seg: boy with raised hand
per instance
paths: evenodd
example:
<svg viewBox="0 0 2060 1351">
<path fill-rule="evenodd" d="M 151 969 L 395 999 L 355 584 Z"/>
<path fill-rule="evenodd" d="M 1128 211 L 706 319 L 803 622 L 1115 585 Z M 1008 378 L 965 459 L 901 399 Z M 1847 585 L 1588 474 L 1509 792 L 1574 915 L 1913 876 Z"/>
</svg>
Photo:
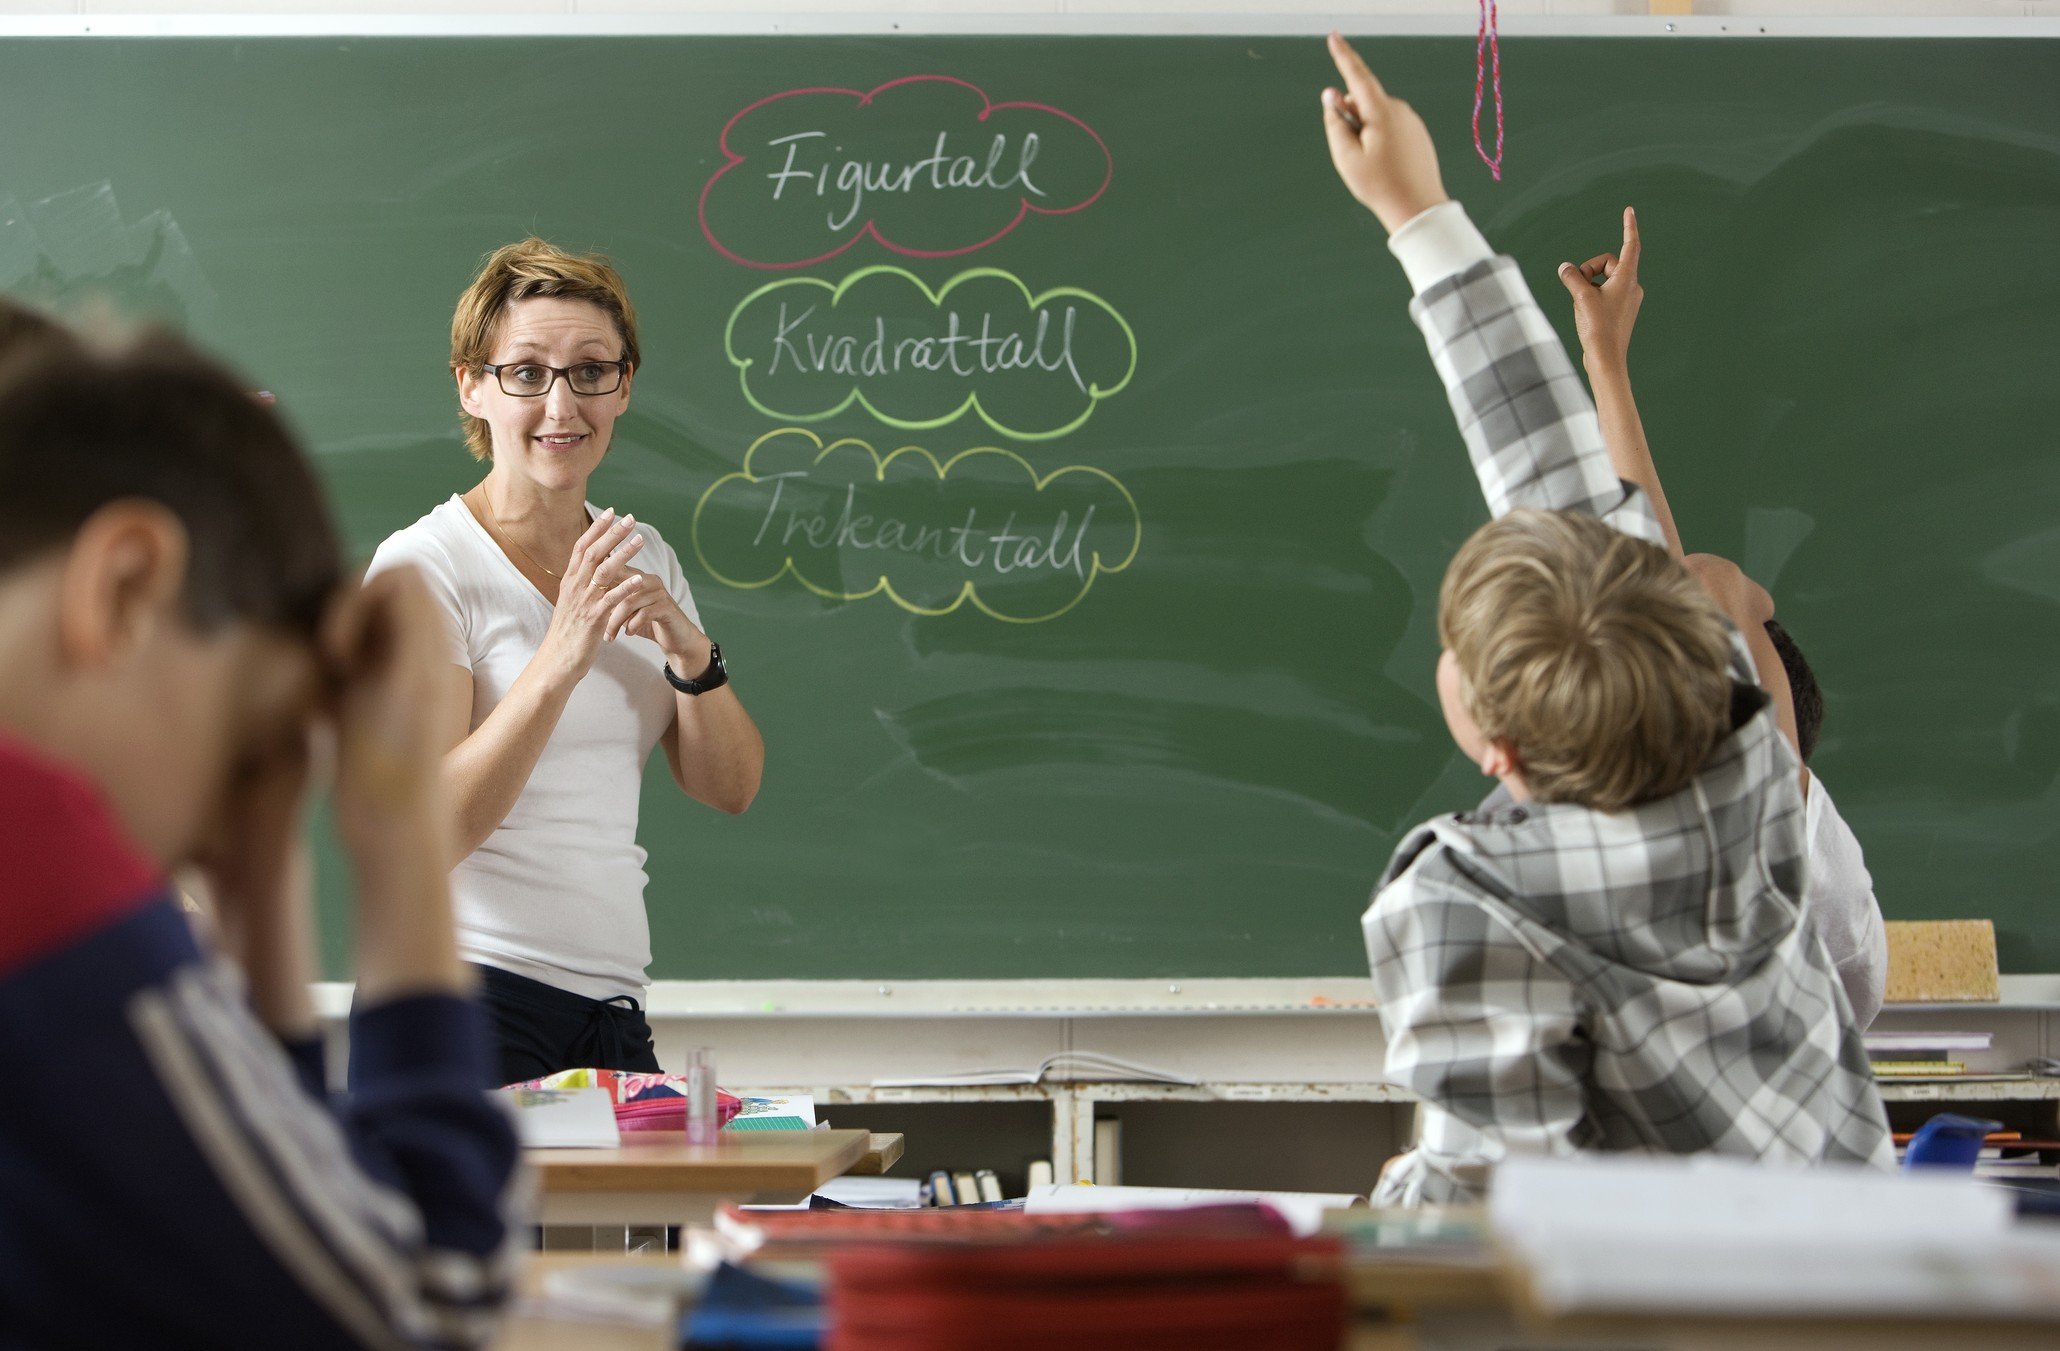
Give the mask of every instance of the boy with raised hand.
<svg viewBox="0 0 2060 1351">
<path fill-rule="evenodd" d="M 1627 351 L 1643 294 L 1639 276 L 1642 242 L 1635 210 L 1625 208 L 1621 253 L 1603 253 L 1579 265 L 1562 263 L 1558 274 L 1572 297 L 1585 370 L 1597 404 L 1600 427 L 1616 474 L 1646 491 L 1672 554 L 1682 559 L 1744 636 L 1782 731 L 1802 761 L 1800 781 L 1805 801 L 1804 924 L 1824 943 L 1859 1028 L 1864 1032 L 1878 1013 L 1884 997 L 1888 958 L 1885 927 L 1859 842 L 1837 810 L 1829 792 L 1808 767 L 1823 719 L 1822 695 L 1810 666 L 1786 630 L 1776 621 L 1772 596 L 1731 561 L 1709 554 L 1685 555 L 1632 394 Z"/>
<path fill-rule="evenodd" d="M 1399 845 L 1363 922 L 1387 1039 L 1387 1075 L 1424 1100 L 1418 1144 L 1383 1170 L 1377 1204 L 1477 1200 L 1502 1157 L 1588 1150 L 1726 1154 L 1778 1161 L 1892 1163 L 1888 1126 L 1861 1044 L 1820 947 L 1798 923 L 1802 810 L 1794 756 L 1780 735 L 1743 644 L 1706 593 L 1668 552 L 1646 495 L 1613 472 L 1586 390 L 1511 260 L 1496 256 L 1442 186 L 1429 134 L 1409 105 L 1390 97 L 1339 36 L 1330 45 L 1346 89 L 1324 91 L 1326 137 L 1342 181 L 1381 221 L 1416 293 L 1411 309 L 1446 388 L 1493 517 L 1457 554 L 1440 589 L 1438 694 L 1456 742 L 1514 797 L 1507 811 L 1436 818 Z"/>
<path fill-rule="evenodd" d="M 0 1120 L 0 1342 L 12 1346 L 470 1346 L 486 1340 L 505 1295 L 518 1150 L 507 1117 L 487 1096 L 487 1047 L 453 943 L 447 888 L 448 820 L 438 798 L 438 730 L 423 725 L 443 664 L 438 620 L 419 581 L 402 572 L 359 589 L 343 580 L 339 545 L 312 471 L 280 423 L 215 366 L 167 336 L 101 352 L 37 325 L 0 355 L 0 974 L 0 1071 L 11 1100 Z M 336 822 L 359 883 L 352 1096 L 329 1101 L 309 983 L 313 971 L 307 903 L 290 882 L 315 726 L 333 730 Z M 202 953 L 165 880 L 186 863 L 207 872 L 229 961 Z"/>
</svg>

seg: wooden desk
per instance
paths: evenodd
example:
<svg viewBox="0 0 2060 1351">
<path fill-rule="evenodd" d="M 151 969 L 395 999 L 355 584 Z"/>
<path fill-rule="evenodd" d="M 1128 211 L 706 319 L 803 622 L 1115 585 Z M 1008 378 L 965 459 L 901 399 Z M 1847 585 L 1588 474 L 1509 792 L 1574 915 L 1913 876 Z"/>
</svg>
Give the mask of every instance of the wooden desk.
<svg viewBox="0 0 2060 1351">
<path fill-rule="evenodd" d="M 1962 1348 L 2002 1351 L 2048 1351 L 2057 1343 L 2054 1324 L 2011 1324 L 1970 1320 L 1602 1318 L 1547 1320 L 1524 1317 L 1500 1278 L 1485 1273 L 1461 1274 L 1437 1263 L 1418 1268 L 1384 1263 L 1377 1272 L 1355 1271 L 1349 1275 L 1362 1316 L 1344 1342 L 1347 1351 L 1787 1351 L 1958 1351 Z M 626 1322 L 519 1312 L 509 1319 L 496 1351 L 660 1351 L 672 1345 L 669 1330 Z M 596 1263 L 677 1264 L 677 1255 L 532 1254 L 518 1282 L 525 1295 L 536 1296 L 546 1271 Z M 1366 1317 L 1369 1304 L 1384 1306 L 1389 1318 Z"/>
<path fill-rule="evenodd" d="M 860 1130 L 814 1130 L 779 1132 L 730 1132 L 713 1145 L 687 1145 L 671 1134 L 628 1135 L 613 1149 L 531 1149 L 525 1154 L 537 1172 L 540 1192 L 539 1222 L 546 1225 L 705 1225 L 722 1202 L 791 1203 L 802 1201 L 821 1184 L 852 1169 L 868 1156 L 874 1136 Z M 897 1157 L 900 1137 L 893 1137 Z"/>
<path fill-rule="evenodd" d="M 866 1155 L 847 1171 L 853 1175 L 876 1176 L 884 1175 L 902 1156 L 905 1148 L 905 1136 L 900 1132 L 889 1133 L 875 1132 L 871 1134 Z"/>
</svg>

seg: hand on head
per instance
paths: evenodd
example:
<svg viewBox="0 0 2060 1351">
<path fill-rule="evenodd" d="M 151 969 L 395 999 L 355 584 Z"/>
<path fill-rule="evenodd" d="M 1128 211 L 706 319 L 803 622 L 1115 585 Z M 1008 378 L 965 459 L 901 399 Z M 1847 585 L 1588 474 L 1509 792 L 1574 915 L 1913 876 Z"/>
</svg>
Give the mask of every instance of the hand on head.
<svg viewBox="0 0 2060 1351">
<path fill-rule="evenodd" d="M 410 567 L 389 570 L 341 593 L 331 608 L 321 636 L 322 654 L 331 676 L 336 739 L 335 802 L 338 823 L 346 836 L 377 829 L 390 820 L 438 811 L 440 763 L 448 739 L 438 722 L 444 668 L 449 664 L 440 615 L 423 581 Z"/>
<path fill-rule="evenodd" d="M 212 923 L 222 950 L 248 972 L 252 947 L 262 943 L 262 934 L 295 898 L 295 883 L 304 881 L 309 894 L 307 851 L 302 835 L 307 794 L 317 757 L 316 728 L 301 722 L 263 746 L 250 748 L 236 765 L 189 860 L 203 877 Z"/>
<path fill-rule="evenodd" d="M 440 617 L 422 581 L 411 569 L 399 568 L 361 584 L 347 582 L 332 598 L 313 645 L 298 644 L 294 667 L 305 673 L 302 694 L 289 703 L 268 700 L 246 686 L 244 698 L 294 712 L 239 752 L 187 859 L 204 874 L 220 950 L 245 971 L 259 1015 L 277 1029 L 304 1031 L 314 1017 L 301 986 L 311 975 L 307 928 L 314 885 L 304 831 L 309 788 L 333 776 L 336 821 L 357 873 L 360 923 L 375 922 L 395 906 L 419 904 L 420 896 L 365 882 L 369 872 L 412 850 L 431 879 L 448 870 L 451 826 L 441 792 L 439 748 L 448 741 L 433 727 L 442 707 L 435 697 L 447 659 Z M 284 650 L 288 640 L 271 635 L 261 640 Z M 251 665 L 245 680 L 263 680 L 263 671 Z"/>
<path fill-rule="evenodd" d="M 1635 210 L 1625 207 L 1621 252 L 1600 254 L 1579 265 L 1562 263 L 1558 273 L 1573 299 L 1578 334 L 1585 360 L 1620 366 L 1627 362 L 1628 345 L 1643 296 L 1638 277 L 1641 243 Z"/>
<path fill-rule="evenodd" d="M 1327 87 L 1322 94 L 1325 130 L 1335 169 L 1353 196 L 1375 214 L 1390 234 L 1421 212 L 1449 199 L 1442 185 L 1434 144 L 1421 118 L 1409 104 L 1388 94 L 1351 46 L 1335 32 L 1328 39 L 1330 53 L 1344 84 L 1344 91 Z"/>
</svg>

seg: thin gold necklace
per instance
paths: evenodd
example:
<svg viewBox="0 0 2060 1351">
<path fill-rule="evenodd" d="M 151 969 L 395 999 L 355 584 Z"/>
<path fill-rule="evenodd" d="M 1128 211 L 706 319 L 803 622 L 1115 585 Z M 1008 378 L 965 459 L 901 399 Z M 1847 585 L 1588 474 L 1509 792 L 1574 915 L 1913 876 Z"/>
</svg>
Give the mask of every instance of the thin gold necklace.
<svg viewBox="0 0 2060 1351">
<path fill-rule="evenodd" d="M 561 573 L 545 566 L 524 548 L 506 529 L 492 506 L 490 493 L 481 485 L 481 498 L 487 509 L 490 517 L 501 536 L 516 548 L 526 560 L 550 577 L 555 580 L 561 579 Z"/>
</svg>

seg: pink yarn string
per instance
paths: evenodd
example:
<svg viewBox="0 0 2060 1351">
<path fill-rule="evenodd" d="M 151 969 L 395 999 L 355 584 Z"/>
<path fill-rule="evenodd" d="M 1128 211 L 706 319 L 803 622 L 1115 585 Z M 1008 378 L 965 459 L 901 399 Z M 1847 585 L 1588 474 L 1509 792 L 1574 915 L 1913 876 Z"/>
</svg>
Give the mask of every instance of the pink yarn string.
<svg viewBox="0 0 2060 1351">
<path fill-rule="evenodd" d="M 1499 20 L 1498 0 L 1480 0 L 1481 19 L 1476 50 L 1476 83 L 1472 119 L 1474 145 L 1477 153 L 1490 169 L 1492 177 L 1499 182 L 1501 178 L 1505 135 L 1503 94 L 1501 85 L 1498 30 Z M 1495 149 L 1492 158 L 1482 144 L 1480 121 L 1484 90 L 1488 83 L 1491 68 L 1495 118 Z"/>
</svg>

